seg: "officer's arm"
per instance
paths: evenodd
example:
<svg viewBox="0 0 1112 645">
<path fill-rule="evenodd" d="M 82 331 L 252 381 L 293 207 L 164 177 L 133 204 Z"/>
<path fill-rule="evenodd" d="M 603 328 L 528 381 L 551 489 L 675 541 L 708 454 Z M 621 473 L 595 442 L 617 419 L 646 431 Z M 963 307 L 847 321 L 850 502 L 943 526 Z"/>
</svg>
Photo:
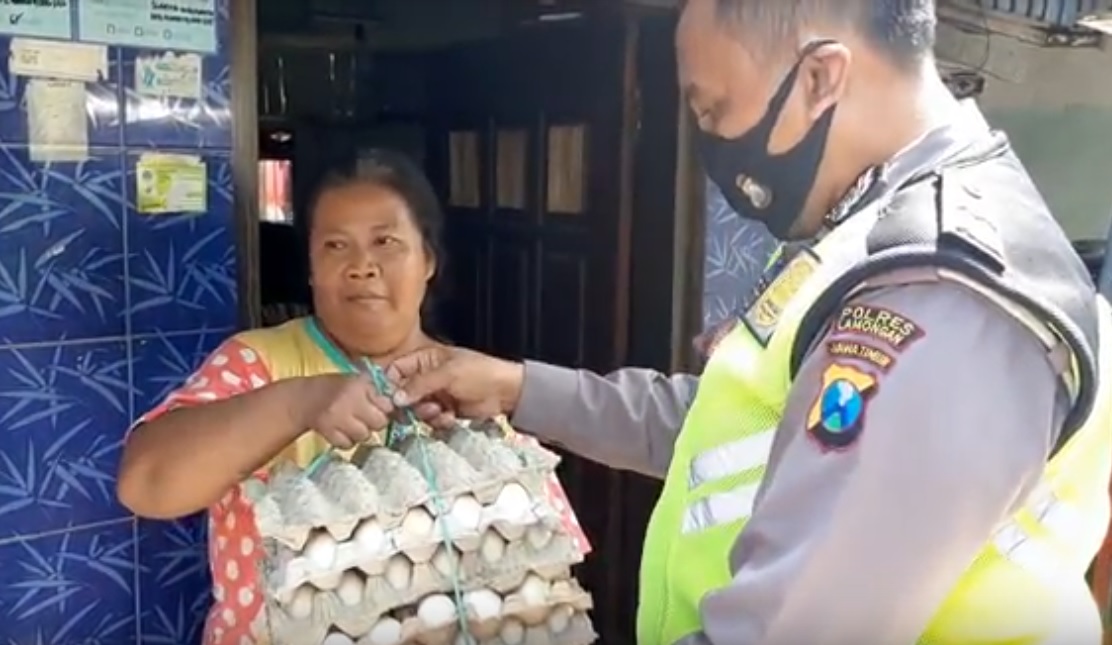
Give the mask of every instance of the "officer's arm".
<svg viewBox="0 0 1112 645">
<path fill-rule="evenodd" d="M 704 633 L 691 641 L 719 645 L 832 645 L 916 642 L 936 610 L 1000 523 L 1028 493 L 1039 478 L 1051 444 L 1067 410 L 1064 398 L 1046 353 L 1029 331 L 979 296 L 956 285 L 939 283 L 888 288 L 862 297 L 855 303 L 885 308 L 913 322 L 923 334 L 898 351 L 869 336 L 832 333 L 820 341 L 805 362 L 792 390 L 763 492 L 731 555 L 735 573 L 731 586 L 707 595 L 701 604 Z M 861 379 L 870 392 L 866 394 L 859 434 L 821 425 L 822 391 L 831 378 Z M 868 361 L 832 356 L 848 350 L 831 342 L 859 342 L 863 348 L 882 351 L 893 360 L 886 372 Z M 853 421 L 851 404 L 842 419 Z"/>
<path fill-rule="evenodd" d="M 546 441 L 559 444 L 580 455 L 616 468 L 631 470 L 659 478 L 666 472 L 673 453 L 673 446 L 698 385 L 697 377 L 683 374 L 670 376 L 646 369 L 626 368 L 601 376 L 594 373 L 527 361 L 525 365 L 522 393 L 511 421 L 513 425 Z"/>
</svg>

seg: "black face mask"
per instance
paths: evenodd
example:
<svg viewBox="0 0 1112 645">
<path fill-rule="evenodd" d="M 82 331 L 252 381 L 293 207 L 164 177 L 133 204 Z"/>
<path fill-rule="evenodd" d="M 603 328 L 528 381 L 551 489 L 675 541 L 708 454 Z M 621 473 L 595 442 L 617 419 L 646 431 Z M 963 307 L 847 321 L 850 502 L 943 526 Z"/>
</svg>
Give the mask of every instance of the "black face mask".
<svg viewBox="0 0 1112 645">
<path fill-rule="evenodd" d="M 822 40 L 807 45 L 770 100 L 766 113 L 756 125 L 736 139 L 725 139 L 700 131 L 699 147 L 705 169 L 713 182 L 719 187 L 728 203 L 740 216 L 762 222 L 776 238 L 786 239 L 800 215 L 815 181 L 826 145 L 836 106 L 828 108 L 797 145 L 783 154 L 775 155 L 769 153 L 768 148 L 772 132 L 794 86 L 800 66 L 804 59 L 818 48 L 836 41 Z"/>
</svg>

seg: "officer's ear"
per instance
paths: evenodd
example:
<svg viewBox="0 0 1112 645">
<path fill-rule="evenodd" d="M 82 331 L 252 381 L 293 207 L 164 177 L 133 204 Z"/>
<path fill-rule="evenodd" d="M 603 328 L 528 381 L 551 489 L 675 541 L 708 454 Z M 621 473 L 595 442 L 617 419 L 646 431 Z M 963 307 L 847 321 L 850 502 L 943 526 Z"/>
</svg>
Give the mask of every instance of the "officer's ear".
<svg viewBox="0 0 1112 645">
<path fill-rule="evenodd" d="M 840 100 L 845 92 L 852 55 L 848 48 L 839 43 L 830 43 L 819 47 L 801 62 L 799 74 L 808 116 L 811 120 L 816 120 L 832 106 Z"/>
</svg>

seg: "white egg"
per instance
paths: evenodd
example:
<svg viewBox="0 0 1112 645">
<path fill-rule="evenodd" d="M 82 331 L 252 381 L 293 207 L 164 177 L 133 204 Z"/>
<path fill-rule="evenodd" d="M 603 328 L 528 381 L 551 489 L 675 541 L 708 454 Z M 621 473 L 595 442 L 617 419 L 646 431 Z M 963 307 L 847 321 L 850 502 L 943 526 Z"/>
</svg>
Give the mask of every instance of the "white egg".
<svg viewBox="0 0 1112 645">
<path fill-rule="evenodd" d="M 560 634 L 567 630 L 570 624 L 574 612 L 573 608 L 567 605 L 561 605 L 554 610 L 549 616 L 547 622 L 550 632 L 554 634 Z"/>
<path fill-rule="evenodd" d="M 373 555 L 382 551 L 387 542 L 386 535 L 380 524 L 374 519 L 368 519 L 360 524 L 353 534 L 353 540 L 359 547 L 361 552 L 366 555 Z"/>
<path fill-rule="evenodd" d="M 408 558 L 402 554 L 397 554 L 388 561 L 385 568 L 385 577 L 388 584 L 396 590 L 401 591 L 410 588 L 412 576 L 412 564 Z"/>
<path fill-rule="evenodd" d="M 475 532 L 479 527 L 483 510 L 482 506 L 475 497 L 468 495 L 463 495 L 455 500 L 449 513 L 450 525 L 456 530 L 463 532 Z"/>
<path fill-rule="evenodd" d="M 501 597 L 491 589 L 480 589 L 468 592 L 464 596 L 464 604 L 471 612 L 473 617 L 479 621 L 483 621 L 501 616 L 503 602 Z"/>
<path fill-rule="evenodd" d="M 302 585 L 295 590 L 288 606 L 291 617 L 298 619 L 305 619 L 312 615 L 314 592 L 311 587 Z"/>
<path fill-rule="evenodd" d="M 524 581 L 518 591 L 524 602 L 529 606 L 542 606 L 547 602 L 550 586 L 547 581 L 531 573 Z"/>
<path fill-rule="evenodd" d="M 411 541 L 420 539 L 430 535 L 434 526 L 434 522 L 433 518 L 425 508 L 414 508 L 408 512 L 403 519 L 400 527 L 400 531 L 406 539 L 407 543 Z"/>
<path fill-rule="evenodd" d="M 364 581 L 356 572 L 346 572 L 342 576 L 336 591 L 336 593 L 342 603 L 346 606 L 354 606 L 359 604 L 363 600 L 364 588 Z"/>
<path fill-rule="evenodd" d="M 525 627 L 523 623 L 515 619 L 511 619 L 503 623 L 499 636 L 502 642 L 506 645 L 519 645 L 525 641 Z"/>
<path fill-rule="evenodd" d="M 342 633 L 338 632 L 329 633 L 322 642 L 322 645 L 354 645 L 354 640 Z"/>
<path fill-rule="evenodd" d="M 524 487 L 516 483 L 508 483 L 500 492 L 495 503 L 503 512 L 510 517 L 519 517 L 525 515 L 531 507 L 532 503 L 529 494 Z"/>
<path fill-rule="evenodd" d="M 427 628 L 434 629 L 452 624 L 456 619 L 456 607 L 450 597 L 444 594 L 433 594 L 422 600 L 418 606 L 417 611 L 418 618 Z"/>
<path fill-rule="evenodd" d="M 337 551 L 337 545 L 335 541 L 328 533 L 322 531 L 313 534 L 306 543 L 302 551 L 311 568 L 318 571 L 326 571 L 334 565 Z"/>
<path fill-rule="evenodd" d="M 492 563 L 499 561 L 504 555 L 506 547 L 506 543 L 498 533 L 490 529 L 490 531 L 485 532 L 480 543 L 479 551 L 481 557 L 485 562 Z"/>
<path fill-rule="evenodd" d="M 369 645 L 399 645 L 402 641 L 402 626 L 401 622 L 393 618 L 388 617 L 379 620 L 372 628 L 366 637 L 366 639 Z"/>
</svg>

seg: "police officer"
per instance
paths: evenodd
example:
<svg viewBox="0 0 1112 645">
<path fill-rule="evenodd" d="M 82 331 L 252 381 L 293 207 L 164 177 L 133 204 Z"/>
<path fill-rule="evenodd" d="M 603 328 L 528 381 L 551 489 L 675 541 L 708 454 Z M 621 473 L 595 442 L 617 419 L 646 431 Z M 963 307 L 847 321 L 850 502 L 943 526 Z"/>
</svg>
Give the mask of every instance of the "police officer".
<svg viewBox="0 0 1112 645">
<path fill-rule="evenodd" d="M 402 358 L 391 369 L 404 388 L 396 402 L 410 404 L 435 425 L 453 417 L 511 413 L 514 425 L 597 461 L 666 479 L 645 539 L 637 640 L 644 645 L 906 645 L 910 643 L 1097 644 L 1101 625 L 1083 576 L 1108 527 L 1108 484 L 1112 462 L 1109 389 L 1096 376 L 1108 367 L 1109 311 L 1003 135 L 990 130 L 975 107 L 956 103 L 940 80 L 931 56 L 937 17 L 931 0 L 687 0 L 676 35 L 682 87 L 700 126 L 705 168 L 740 216 L 760 220 L 780 239 L 804 241 L 783 246 L 738 317 L 739 324 L 718 342 L 701 378 L 626 368 L 605 376 L 533 362 L 511 363 L 460 349 L 436 349 Z"/>
</svg>

